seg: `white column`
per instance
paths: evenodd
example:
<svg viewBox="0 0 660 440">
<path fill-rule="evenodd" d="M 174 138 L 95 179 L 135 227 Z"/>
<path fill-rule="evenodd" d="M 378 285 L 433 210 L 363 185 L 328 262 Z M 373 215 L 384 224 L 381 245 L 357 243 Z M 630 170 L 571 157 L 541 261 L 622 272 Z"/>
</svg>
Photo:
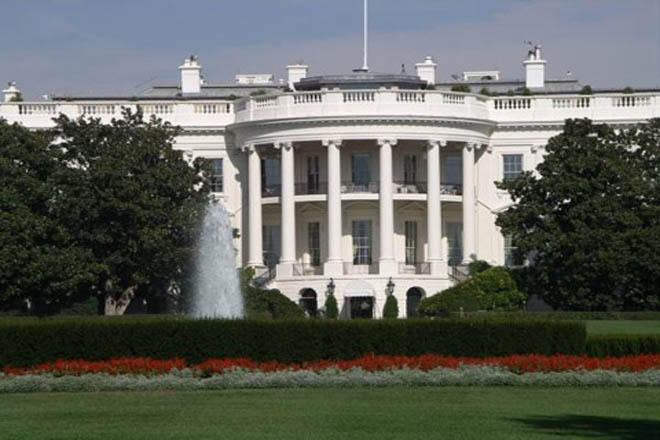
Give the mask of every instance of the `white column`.
<svg viewBox="0 0 660 440">
<path fill-rule="evenodd" d="M 463 263 L 467 264 L 476 258 L 475 239 L 475 183 L 474 179 L 475 159 L 475 151 L 477 144 L 473 143 L 466 143 L 463 149 L 462 160 L 463 158 Z"/>
<path fill-rule="evenodd" d="M 328 228 L 328 258 L 324 265 L 324 275 L 329 276 L 339 276 L 343 274 L 343 268 L 341 248 L 342 236 L 341 188 L 341 163 L 340 152 L 341 140 L 323 140 L 322 144 L 327 148 L 328 183 L 327 198 Z"/>
<path fill-rule="evenodd" d="M 380 147 L 379 156 L 379 173 L 380 177 L 379 186 L 379 192 L 380 246 L 379 273 L 382 275 L 393 275 L 398 273 L 397 263 L 394 257 L 393 244 L 394 240 L 393 207 L 393 200 L 392 191 L 393 187 L 392 172 L 392 147 L 396 145 L 397 141 L 393 139 L 379 139 L 378 143 Z"/>
<path fill-rule="evenodd" d="M 263 254 L 261 190 L 261 162 L 259 154 L 254 145 L 247 146 L 248 156 L 248 193 L 249 201 L 248 205 L 249 224 L 249 247 L 248 266 L 257 267 L 264 267 Z"/>
<path fill-rule="evenodd" d="M 447 265 L 443 258 L 441 242 L 442 238 L 442 221 L 440 192 L 441 183 L 440 150 L 441 146 L 446 146 L 446 141 L 439 141 L 433 140 L 428 142 L 427 153 L 427 219 L 428 261 L 432 275 L 447 276 Z"/>
<path fill-rule="evenodd" d="M 296 238 L 295 211 L 294 166 L 294 149 L 291 142 L 283 142 L 278 145 L 281 152 L 281 242 L 281 254 L 280 261 L 277 267 L 277 277 L 280 278 L 293 276 L 293 266 L 295 262 Z"/>
</svg>

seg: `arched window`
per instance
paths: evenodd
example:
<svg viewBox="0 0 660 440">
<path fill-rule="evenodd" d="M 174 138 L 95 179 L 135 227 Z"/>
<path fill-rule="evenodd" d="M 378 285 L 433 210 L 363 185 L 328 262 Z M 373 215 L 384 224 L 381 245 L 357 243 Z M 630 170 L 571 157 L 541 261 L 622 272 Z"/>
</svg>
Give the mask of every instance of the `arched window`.
<svg viewBox="0 0 660 440">
<path fill-rule="evenodd" d="M 317 296 L 316 292 L 312 289 L 307 288 L 301 291 L 300 295 L 299 304 L 300 306 L 305 312 L 309 317 L 316 317 L 318 313 L 318 305 Z"/>
<path fill-rule="evenodd" d="M 418 316 L 417 308 L 421 301 L 424 296 L 424 292 L 421 288 L 413 287 L 408 290 L 406 294 L 406 313 L 408 318 L 413 318 Z"/>
</svg>

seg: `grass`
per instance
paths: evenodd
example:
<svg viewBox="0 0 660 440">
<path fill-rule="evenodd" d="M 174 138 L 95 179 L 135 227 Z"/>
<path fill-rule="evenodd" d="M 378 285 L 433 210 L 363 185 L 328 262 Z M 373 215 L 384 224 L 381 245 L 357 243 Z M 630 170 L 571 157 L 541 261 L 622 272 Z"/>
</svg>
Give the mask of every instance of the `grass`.
<svg viewBox="0 0 660 440">
<path fill-rule="evenodd" d="M 591 320 L 586 321 L 588 334 L 593 335 L 621 334 L 642 335 L 660 334 L 660 320 L 651 320 L 647 321 L 633 320 Z"/>
<path fill-rule="evenodd" d="M 467 388 L 393 388 L 253 390 L 240 390 L 216 392 L 142 393 L 37 394 L 3 395 L 0 401 L 0 437 L 5 440 L 76 439 L 95 440 L 106 439 L 157 440 L 176 439 L 348 439 L 557 439 L 597 438 L 602 439 L 660 439 L 659 389 L 649 388 L 591 389 L 487 388 L 471 387 Z"/>
</svg>

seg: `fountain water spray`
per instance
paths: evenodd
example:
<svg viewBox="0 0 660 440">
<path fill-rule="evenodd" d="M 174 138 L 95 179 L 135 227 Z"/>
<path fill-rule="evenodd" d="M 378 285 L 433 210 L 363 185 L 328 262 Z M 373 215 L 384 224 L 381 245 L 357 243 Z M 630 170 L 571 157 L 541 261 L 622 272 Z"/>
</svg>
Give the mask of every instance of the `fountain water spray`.
<svg viewBox="0 0 660 440">
<path fill-rule="evenodd" d="M 193 316 L 200 317 L 223 318 L 242 318 L 244 314 L 243 300 L 236 265 L 236 259 L 232 238 L 232 227 L 229 215 L 221 203 L 215 203 L 208 207 L 205 216 L 196 258 L 195 289 L 192 312 Z"/>
</svg>

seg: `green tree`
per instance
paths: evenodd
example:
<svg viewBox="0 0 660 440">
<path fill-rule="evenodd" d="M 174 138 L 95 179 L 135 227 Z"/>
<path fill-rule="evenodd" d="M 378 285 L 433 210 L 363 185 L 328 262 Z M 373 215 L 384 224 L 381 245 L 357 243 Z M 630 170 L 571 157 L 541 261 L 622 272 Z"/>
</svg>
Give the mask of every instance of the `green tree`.
<svg viewBox="0 0 660 440">
<path fill-rule="evenodd" d="M 49 314 L 84 298 L 80 292 L 94 279 L 88 269 L 94 266 L 91 253 L 77 243 L 71 230 L 59 223 L 55 215 L 61 192 L 54 178 L 58 174 L 60 165 L 53 159 L 53 152 L 57 147 L 51 143 L 52 134 L 44 131 L 31 131 L 17 124 L 10 125 L 0 119 L 0 309 L 22 309 L 30 313 L 41 315 Z"/>
<path fill-rule="evenodd" d="M 498 183 L 499 188 L 507 190 L 516 203 L 498 217 L 497 223 L 505 234 L 510 234 L 522 253 L 527 255 L 533 265 L 529 274 L 535 288 L 547 302 L 556 308 L 579 310 L 632 309 L 660 309 L 660 124 L 660 118 L 627 130 L 617 130 L 606 125 L 594 125 L 590 120 L 567 120 L 562 133 L 549 140 L 546 159 L 538 167 L 538 176 L 530 172 L 523 173 L 519 178 Z"/>
<path fill-rule="evenodd" d="M 173 149 L 173 139 L 179 130 L 154 118 L 146 122 L 139 111 L 134 113 L 124 109 L 123 119 L 113 119 L 112 124 L 102 124 L 99 119 L 73 120 L 61 115 L 56 121 L 55 134 L 59 140 L 57 160 L 66 166 L 58 178 L 61 194 L 55 216 L 75 234 L 75 242 L 92 253 L 95 264 L 93 269 L 94 281 L 92 292 L 104 305 L 105 314 L 123 314 L 134 296 L 152 299 L 183 283 L 187 276 L 203 216 L 210 200 L 208 180 L 205 176 L 206 164 L 202 159 L 190 164 L 183 159 L 183 152 Z"/>
<path fill-rule="evenodd" d="M 388 295 L 383 309 L 383 318 L 390 319 L 394 319 L 398 318 L 399 311 L 398 306 L 397 298 L 393 295 Z"/>
<path fill-rule="evenodd" d="M 326 298 L 325 305 L 325 317 L 328 319 L 337 319 L 339 314 L 337 301 L 333 294 L 329 293 Z"/>
</svg>

